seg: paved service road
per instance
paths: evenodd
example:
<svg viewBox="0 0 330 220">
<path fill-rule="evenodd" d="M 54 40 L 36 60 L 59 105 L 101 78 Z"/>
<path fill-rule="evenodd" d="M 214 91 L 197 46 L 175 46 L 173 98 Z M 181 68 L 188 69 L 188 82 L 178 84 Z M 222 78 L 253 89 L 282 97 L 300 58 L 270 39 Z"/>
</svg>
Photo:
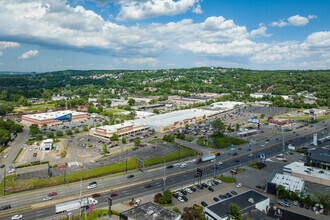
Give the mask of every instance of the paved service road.
<svg viewBox="0 0 330 220">
<path fill-rule="evenodd" d="M 98 183 L 97 188 L 91 190 L 87 190 L 88 182 L 84 182 L 82 188 L 82 194 L 85 198 L 93 193 L 101 193 L 103 196 L 98 199 L 100 203 L 99 207 L 105 206 L 107 201 L 104 195 L 108 195 L 114 192 L 118 193 L 118 197 L 114 197 L 114 204 L 144 195 L 151 194 L 161 191 L 163 184 L 162 180 L 164 169 L 160 168 L 157 169 L 134 173 L 135 177 L 127 180 L 126 176 L 119 176 L 111 178 L 104 178 L 96 180 Z M 10 203 L 12 207 L 30 206 L 34 210 L 24 213 L 15 213 L 24 215 L 24 219 L 38 219 L 55 214 L 54 204 L 64 201 L 75 199 L 79 197 L 80 184 L 76 183 L 65 186 L 56 187 L 40 190 L 36 190 L 29 193 L 25 193 L 17 195 L 11 195 L 5 198 L 0 198 L 0 206 Z M 203 168 L 203 177 L 210 177 L 214 175 L 213 163 L 207 162 L 202 164 L 198 164 L 188 163 L 188 167 L 181 169 L 176 165 L 171 169 L 166 169 L 166 183 L 171 189 L 190 184 L 196 183 L 197 180 L 193 178 L 197 167 Z M 249 164 L 249 160 L 247 155 L 253 151 L 256 160 L 259 153 L 266 153 L 267 157 L 276 155 L 282 151 L 282 142 L 276 142 L 274 137 L 267 146 L 250 151 L 245 151 L 237 156 L 223 155 L 219 157 L 224 163 L 216 170 L 217 174 L 227 171 L 236 166 Z M 317 123 L 311 129 L 298 131 L 302 134 L 311 133 L 315 130 L 319 130 L 318 135 L 320 137 L 327 135 L 327 133 L 322 134 L 327 123 Z M 293 140 L 292 145 L 299 145 L 305 142 L 311 142 L 289 133 L 285 133 L 287 137 Z M 42 202 L 42 198 L 52 191 L 56 191 L 58 195 L 54 201 Z M 153 186 L 149 188 L 144 188 L 145 183 L 151 183 Z M 38 209 L 42 204 L 51 206 Z M 2 212 L 0 213 L 5 213 L 8 211 Z M 36 203 L 36 205 L 30 205 Z M 234 161 L 239 160 L 239 162 Z"/>
</svg>

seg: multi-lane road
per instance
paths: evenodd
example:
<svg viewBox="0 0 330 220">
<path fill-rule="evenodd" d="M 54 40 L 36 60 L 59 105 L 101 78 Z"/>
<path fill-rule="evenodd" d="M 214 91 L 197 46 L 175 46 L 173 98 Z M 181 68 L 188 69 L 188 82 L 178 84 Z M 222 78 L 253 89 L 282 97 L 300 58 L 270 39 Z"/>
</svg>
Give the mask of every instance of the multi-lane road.
<svg viewBox="0 0 330 220">
<path fill-rule="evenodd" d="M 78 183 L 38 190 L 4 197 L 0 198 L 0 206 L 10 204 L 13 209 L 9 211 L 7 217 L 0 219 L 7 219 L 10 214 L 23 214 L 23 219 L 40 219 L 55 214 L 55 204 L 61 202 L 79 198 L 80 193 L 80 189 L 84 197 L 90 196 L 93 193 L 100 193 L 103 195 L 98 198 L 99 202 L 99 207 L 106 206 L 107 202 L 107 196 L 111 193 L 116 193 L 119 195 L 114 198 L 114 204 L 124 201 L 130 200 L 132 197 L 136 198 L 161 191 L 164 184 L 163 177 L 165 170 L 166 174 L 166 185 L 173 189 L 190 184 L 197 183 L 197 179 L 194 176 L 197 167 L 202 168 L 203 172 L 203 178 L 207 178 L 213 176 L 214 172 L 213 167 L 213 163 L 207 162 L 201 164 L 189 163 L 187 168 L 181 168 L 177 165 L 170 169 L 158 168 L 134 173 L 135 177 L 130 179 L 125 175 L 101 178 L 96 180 L 98 183 L 97 188 L 88 190 L 87 186 L 89 182 Z M 249 163 L 249 159 L 247 156 L 252 152 L 256 161 L 260 153 L 264 153 L 269 157 L 281 153 L 283 148 L 282 143 L 275 139 L 283 137 L 272 137 L 264 147 L 260 147 L 263 142 L 260 141 L 258 145 L 253 146 L 252 151 L 247 151 L 247 147 L 242 147 L 242 150 L 236 150 L 237 156 L 228 155 L 228 151 L 216 159 L 224 164 L 220 166 L 216 170 L 217 174 L 227 171 L 238 165 L 245 165 Z M 311 142 L 311 134 L 317 132 L 319 137 L 328 136 L 328 130 L 323 130 L 328 126 L 328 122 L 322 123 L 315 123 L 313 127 L 308 127 L 307 130 L 302 129 L 296 130 L 299 136 L 291 132 L 285 134 L 285 140 L 293 140 L 292 144 L 296 146 Z M 48 193 L 54 191 L 58 193 L 52 201 L 42 202 L 42 200 Z M 21 208 L 18 210 L 26 210 L 26 212 L 11 213 L 16 208 Z M 152 183 L 152 187 L 148 188 L 143 187 L 148 183 Z M 8 211 L 1 211 L 0 214 L 4 214 Z M 306 139 L 301 139 L 303 135 Z"/>
</svg>

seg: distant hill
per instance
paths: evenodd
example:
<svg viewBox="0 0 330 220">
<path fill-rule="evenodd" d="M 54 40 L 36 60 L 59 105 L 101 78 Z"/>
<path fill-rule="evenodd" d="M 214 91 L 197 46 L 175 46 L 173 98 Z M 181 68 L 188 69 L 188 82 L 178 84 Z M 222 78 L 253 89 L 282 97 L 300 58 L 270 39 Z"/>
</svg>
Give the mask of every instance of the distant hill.
<svg viewBox="0 0 330 220">
<path fill-rule="evenodd" d="M 9 74 L 19 75 L 28 74 L 32 72 L 20 72 L 6 71 L 0 71 L 0 75 L 11 75 Z"/>
</svg>

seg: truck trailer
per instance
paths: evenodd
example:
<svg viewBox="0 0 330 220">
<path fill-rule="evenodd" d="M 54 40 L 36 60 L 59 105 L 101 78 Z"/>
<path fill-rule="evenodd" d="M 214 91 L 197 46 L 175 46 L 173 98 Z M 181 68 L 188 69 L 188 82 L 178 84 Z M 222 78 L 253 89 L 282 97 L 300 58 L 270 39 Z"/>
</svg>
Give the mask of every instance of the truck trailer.
<svg viewBox="0 0 330 220">
<path fill-rule="evenodd" d="M 214 154 L 209 155 L 203 156 L 201 157 L 196 160 L 196 163 L 199 163 L 208 161 L 212 160 L 216 158 L 216 155 Z"/>
<path fill-rule="evenodd" d="M 58 204 L 56 204 L 56 213 L 68 212 L 79 209 L 80 208 L 93 203 L 94 205 L 98 204 L 98 201 L 92 198 L 81 198 L 83 199 L 79 199 L 62 203 Z"/>
</svg>

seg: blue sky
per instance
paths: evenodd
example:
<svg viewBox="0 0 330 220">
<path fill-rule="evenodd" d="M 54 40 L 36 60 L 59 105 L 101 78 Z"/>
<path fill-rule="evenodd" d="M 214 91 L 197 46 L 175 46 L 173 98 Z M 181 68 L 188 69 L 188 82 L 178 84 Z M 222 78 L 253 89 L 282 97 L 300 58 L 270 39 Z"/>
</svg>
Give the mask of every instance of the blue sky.
<svg viewBox="0 0 330 220">
<path fill-rule="evenodd" d="M 290 0 L 142 0 L 1 0 L 0 5 L 0 71 L 43 72 L 70 69 L 148 69 L 208 66 L 237 67 L 255 69 L 330 69 L 330 12 L 330 0 Z"/>
</svg>

